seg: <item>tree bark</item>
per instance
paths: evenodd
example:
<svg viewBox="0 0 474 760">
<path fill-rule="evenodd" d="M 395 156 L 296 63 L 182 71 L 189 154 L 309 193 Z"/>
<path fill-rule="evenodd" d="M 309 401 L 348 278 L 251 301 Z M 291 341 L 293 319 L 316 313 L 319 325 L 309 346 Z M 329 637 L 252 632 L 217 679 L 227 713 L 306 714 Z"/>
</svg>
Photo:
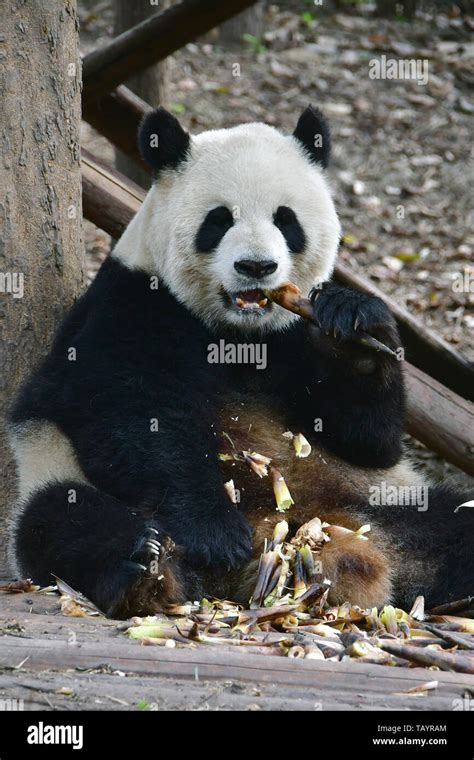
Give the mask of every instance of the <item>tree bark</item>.
<svg viewBox="0 0 474 760">
<path fill-rule="evenodd" d="M 155 108 L 159 105 L 166 106 L 167 96 L 167 84 L 169 63 L 167 59 L 141 71 L 126 82 L 129 89 Z M 145 19 L 160 12 L 172 4 L 172 0 L 159 0 L 151 5 L 150 0 L 140 0 L 133 2 L 129 0 L 114 0 L 114 10 L 115 14 L 114 27 L 115 37 L 133 27 Z M 149 189 L 151 181 L 149 173 L 120 151 L 116 150 L 115 162 L 117 169 L 142 187 Z"/>
<path fill-rule="evenodd" d="M 5 574 L 6 566 L 4 537 L 6 516 L 15 494 L 15 474 L 5 434 L 4 418 L 19 385 L 48 347 L 59 324 L 85 282 L 85 263 L 83 246 L 79 131 L 80 115 L 81 67 L 78 51 L 78 26 L 75 0 L 32 0 L 26 3 L 1 1 L 3 57 L 0 73 L 0 90 L 3 102 L 0 111 L 0 136 L 2 161 L 0 167 L 0 362 L 2 369 L 0 380 L 0 463 L 2 488 L 0 494 L 0 575 Z"/>
</svg>

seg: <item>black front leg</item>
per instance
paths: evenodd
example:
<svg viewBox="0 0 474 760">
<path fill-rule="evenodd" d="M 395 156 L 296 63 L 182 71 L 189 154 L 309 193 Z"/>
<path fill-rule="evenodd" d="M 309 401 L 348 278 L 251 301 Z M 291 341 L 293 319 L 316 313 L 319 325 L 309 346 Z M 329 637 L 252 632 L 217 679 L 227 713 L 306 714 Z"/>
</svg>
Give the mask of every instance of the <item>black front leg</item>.
<svg viewBox="0 0 474 760">
<path fill-rule="evenodd" d="M 401 438 L 404 420 L 404 393 L 401 361 L 395 356 L 369 348 L 360 343 L 361 334 L 369 334 L 396 352 L 401 346 L 395 321 L 383 301 L 376 297 L 327 282 L 321 289 L 313 291 L 314 324 L 307 324 L 306 350 L 305 389 L 296 401 L 302 423 L 314 439 L 342 458 L 357 465 L 372 467 L 390 467 L 399 460 L 401 453 Z"/>
<path fill-rule="evenodd" d="M 104 491 L 132 505 L 137 513 L 158 520 L 162 529 L 171 537 L 191 566 L 200 569 L 210 565 L 223 569 L 235 568 L 243 564 L 251 555 L 251 531 L 244 517 L 230 500 L 225 490 L 217 455 L 216 439 L 213 433 L 212 414 L 206 414 L 178 399 L 159 415 L 159 432 L 152 432 L 150 428 L 151 408 L 141 409 L 141 401 L 131 400 L 122 416 L 109 413 L 107 426 L 97 422 L 95 418 L 78 430 L 68 430 L 77 451 L 83 470 L 92 483 Z"/>
</svg>

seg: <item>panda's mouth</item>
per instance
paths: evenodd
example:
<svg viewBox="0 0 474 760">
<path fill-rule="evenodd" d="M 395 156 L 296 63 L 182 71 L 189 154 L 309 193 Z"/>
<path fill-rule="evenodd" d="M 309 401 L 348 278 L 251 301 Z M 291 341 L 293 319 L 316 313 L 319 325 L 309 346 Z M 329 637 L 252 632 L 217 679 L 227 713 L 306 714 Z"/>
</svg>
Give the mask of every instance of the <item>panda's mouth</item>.
<svg viewBox="0 0 474 760">
<path fill-rule="evenodd" d="M 224 297 L 228 307 L 239 313 L 248 315 L 253 314 L 262 314 L 272 308 L 272 303 L 261 289 L 253 289 L 246 291 L 240 291 L 231 293 L 225 292 Z"/>
</svg>

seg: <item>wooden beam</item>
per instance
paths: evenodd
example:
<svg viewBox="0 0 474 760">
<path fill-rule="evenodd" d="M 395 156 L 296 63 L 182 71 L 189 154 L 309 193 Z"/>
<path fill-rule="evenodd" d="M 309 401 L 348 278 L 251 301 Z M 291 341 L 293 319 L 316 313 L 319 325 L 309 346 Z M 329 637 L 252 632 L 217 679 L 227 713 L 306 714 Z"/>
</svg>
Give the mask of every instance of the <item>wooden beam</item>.
<svg viewBox="0 0 474 760">
<path fill-rule="evenodd" d="M 405 376 L 407 395 L 407 406 L 406 429 L 414 437 L 455 465 L 474 476 L 474 405 L 448 389 L 436 380 L 407 362 Z"/>
<path fill-rule="evenodd" d="M 147 164 L 142 161 L 138 148 L 137 136 L 139 125 L 143 118 L 153 108 L 124 85 L 120 85 L 117 89 L 94 102 L 83 104 L 83 118 L 101 134 L 144 169 L 151 173 Z"/>
<path fill-rule="evenodd" d="M 474 405 L 459 396 L 407 362 L 404 363 L 408 397 L 407 420 L 406 426 L 411 435 L 469 474 L 474 475 Z M 83 199 L 84 215 L 115 238 L 119 237 L 139 207 L 145 196 L 145 191 L 114 170 L 103 165 L 90 154 L 83 152 Z"/>
<path fill-rule="evenodd" d="M 106 165 L 83 148 L 81 161 L 82 167 L 83 209 L 84 216 L 98 227 L 106 231 L 115 239 L 119 238 L 131 219 L 138 211 L 145 196 L 145 191 L 140 187 Z"/>
<path fill-rule="evenodd" d="M 164 59 L 171 54 L 235 15 L 254 4 L 257 0 L 188 0 L 183 1 L 146 20 L 115 38 L 108 44 L 86 55 L 83 60 L 83 102 L 88 103 L 106 94 L 141 70 Z"/>
</svg>

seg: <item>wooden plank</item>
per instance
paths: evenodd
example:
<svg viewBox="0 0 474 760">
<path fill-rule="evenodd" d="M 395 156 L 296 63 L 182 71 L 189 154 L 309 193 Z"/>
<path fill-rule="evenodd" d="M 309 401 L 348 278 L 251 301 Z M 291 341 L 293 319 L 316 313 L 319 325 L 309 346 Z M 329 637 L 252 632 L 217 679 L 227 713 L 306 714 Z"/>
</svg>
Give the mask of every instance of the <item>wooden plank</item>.
<svg viewBox="0 0 474 760">
<path fill-rule="evenodd" d="M 404 365 L 408 392 L 407 429 L 414 437 L 469 474 L 474 475 L 474 405 L 448 389 L 406 361 Z M 83 157 L 83 168 L 85 179 L 83 190 L 84 215 L 114 237 L 119 237 L 138 208 L 145 195 L 144 191 L 114 170 L 104 168 L 89 153 Z"/>
<path fill-rule="evenodd" d="M 374 691 L 370 689 L 346 690 L 331 684 L 310 687 L 298 685 L 283 688 L 279 683 L 252 683 L 227 679 L 209 681 L 203 680 L 178 680 L 167 677 L 141 677 L 128 674 L 126 678 L 106 673 L 42 672 L 38 673 L 21 671 L 0 675 L 0 699 L 23 699 L 26 709 L 95 710 L 121 710 L 138 709 L 139 703 L 145 701 L 152 710 L 172 709 L 177 710 L 241 710 L 256 709 L 273 711 L 284 710 L 347 710 L 351 709 L 372 710 L 453 710 L 454 700 L 462 700 L 464 687 L 448 683 L 440 683 L 438 688 L 418 697 L 396 692 Z M 65 694 L 57 693 L 65 689 L 73 692 Z"/>
<path fill-rule="evenodd" d="M 142 188 L 107 167 L 85 150 L 82 150 L 81 160 L 83 184 L 83 213 L 86 218 L 109 233 L 115 239 L 119 238 L 131 219 L 139 209 L 145 194 Z"/>
<path fill-rule="evenodd" d="M 157 671 L 194 678 L 196 667 L 207 667 L 211 677 L 225 667 L 240 673 L 256 671 L 278 673 L 290 683 L 298 684 L 301 677 L 310 683 L 314 673 L 319 671 L 321 678 L 358 672 L 357 678 L 387 678 L 406 683 L 416 681 L 420 675 L 426 676 L 428 671 L 416 668 L 397 668 L 374 665 L 360 664 L 356 661 L 343 662 L 300 660 L 260 655 L 252 655 L 242 651 L 224 652 L 217 646 L 198 646 L 194 649 L 170 649 L 144 646 L 127 638 L 122 632 L 124 622 L 98 617 L 79 618 L 66 616 L 59 612 L 59 598 L 55 595 L 31 594 L 0 595 L 0 632 L 4 634 L 0 651 L 0 666 L 14 667 L 29 654 L 28 668 L 49 667 L 53 669 L 68 667 L 94 667 L 106 663 L 115 667 L 127 665 L 130 671 L 153 675 Z M 79 636 L 75 645 L 68 643 L 68 633 L 72 631 L 78 633 L 81 626 L 96 634 L 96 641 L 81 642 Z M 474 685 L 474 676 L 445 672 L 439 675 L 448 682 Z M 23 628 L 14 635 L 7 628 L 15 621 Z M 56 634 L 56 639 L 43 637 L 43 631 Z M 114 643 L 111 647 L 110 635 L 114 636 Z"/>
<path fill-rule="evenodd" d="M 409 369 L 405 374 L 407 393 L 407 431 L 431 449 L 437 452 L 446 459 L 474 476 L 474 405 L 448 389 L 440 383 L 415 367 L 408 365 Z"/>
<path fill-rule="evenodd" d="M 70 643 L 65 639 L 52 641 L 39 638 L 24 638 L 20 636 L 4 636 L 0 650 L 0 668 L 16 670 L 26 667 L 27 671 L 77 669 L 86 670 L 105 669 L 109 671 L 119 670 L 134 674 L 190 679 L 231 679 L 262 683 L 277 683 L 283 686 L 331 687 L 337 690 L 398 692 L 433 679 L 433 672 L 422 668 L 392 667 L 362 663 L 353 660 L 341 662 L 306 660 L 237 652 L 221 651 L 219 647 L 200 645 L 193 649 L 150 647 L 120 637 L 112 644 L 108 641 Z M 441 683 L 449 683 L 460 688 L 474 688 L 474 675 L 438 671 L 435 678 Z"/>
<path fill-rule="evenodd" d="M 28 709 L 127 709 L 134 708 L 142 699 L 161 709 L 216 709 L 310 710 L 351 709 L 377 710 L 382 709 L 453 709 L 453 699 L 461 699 L 464 691 L 474 688 L 474 677 L 450 672 L 435 672 L 417 668 L 388 667 L 354 662 L 311 661 L 250 654 L 246 651 L 222 651 L 220 647 L 199 645 L 192 649 L 149 647 L 128 639 L 121 630 L 123 623 L 102 618 L 71 618 L 58 613 L 59 600 L 55 595 L 32 594 L 0 596 L 0 698 L 24 699 Z M 436 679 L 439 683 L 437 690 L 416 698 L 404 693 L 411 687 Z M 66 686 L 73 694 L 59 694 L 58 690 Z"/>
<path fill-rule="evenodd" d="M 83 58 L 83 101 L 88 103 L 109 92 L 141 70 L 162 60 L 176 51 L 230 18 L 254 4 L 256 0 L 184 0 L 146 20 L 115 38 L 108 44 L 95 50 Z"/>
</svg>

